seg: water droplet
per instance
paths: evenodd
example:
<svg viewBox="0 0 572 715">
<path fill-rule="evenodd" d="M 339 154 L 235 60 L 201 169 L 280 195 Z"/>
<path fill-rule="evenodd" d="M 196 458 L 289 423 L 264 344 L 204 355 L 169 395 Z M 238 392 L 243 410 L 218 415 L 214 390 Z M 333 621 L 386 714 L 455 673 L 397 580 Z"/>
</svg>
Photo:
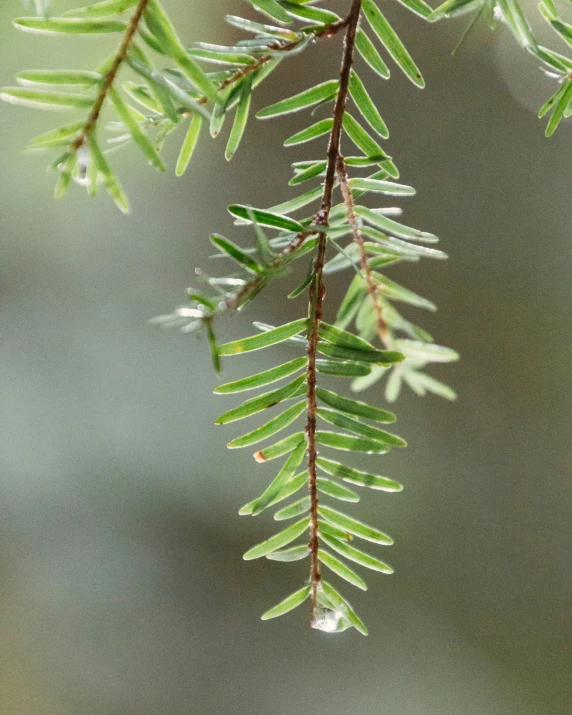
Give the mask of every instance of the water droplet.
<svg viewBox="0 0 572 715">
<path fill-rule="evenodd" d="M 311 624 L 312 628 L 329 633 L 336 633 L 341 632 L 350 627 L 349 623 L 344 617 L 342 613 L 336 610 L 322 606 L 317 606 Z"/>
</svg>

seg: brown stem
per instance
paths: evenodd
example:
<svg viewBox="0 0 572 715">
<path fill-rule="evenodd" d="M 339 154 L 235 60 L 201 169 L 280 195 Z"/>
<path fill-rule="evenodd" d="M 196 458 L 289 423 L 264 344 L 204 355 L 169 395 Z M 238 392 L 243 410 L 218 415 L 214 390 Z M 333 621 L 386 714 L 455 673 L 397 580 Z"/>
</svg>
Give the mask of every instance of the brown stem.
<svg viewBox="0 0 572 715">
<path fill-rule="evenodd" d="M 387 324 L 384 319 L 382 306 L 379 300 L 378 287 L 373 278 L 371 268 L 369 264 L 365 249 L 364 241 L 355 212 L 355 206 L 348 180 L 345 162 L 342 156 L 338 156 L 337 165 L 337 175 L 345 205 L 349 223 L 352 230 L 353 241 L 358 247 L 362 272 L 366 283 L 368 293 L 371 299 L 376 316 L 376 322 L 379 339 L 387 348 L 391 348 L 391 336 Z"/>
<path fill-rule="evenodd" d="M 237 309 L 248 296 L 255 291 L 264 287 L 264 284 L 268 282 L 266 277 L 256 277 L 245 283 L 236 293 L 227 298 L 224 304 L 224 309 Z M 273 262 L 273 267 L 278 268 L 282 265 L 286 257 L 292 253 L 301 246 L 305 239 L 316 232 L 313 231 L 303 231 L 296 235 L 292 240 L 280 253 Z"/>
<path fill-rule="evenodd" d="M 308 358 L 307 377 L 307 398 L 308 402 L 306 432 L 308 447 L 308 462 L 310 503 L 310 537 L 308 545 L 311 563 L 310 572 L 312 615 L 314 617 L 317 603 L 317 593 L 321 580 L 319 559 L 318 518 L 316 420 L 316 388 L 317 380 L 316 363 L 319 325 L 322 317 L 323 300 L 325 293 L 323 281 L 323 270 L 326 252 L 327 238 L 325 232 L 320 232 L 317 253 L 314 265 L 313 281 L 310 288 L 309 301 L 309 325 L 307 354 Z M 353 62 L 356 35 L 360 17 L 362 0 L 352 0 L 351 7 L 344 24 L 347 28 L 340 71 L 340 82 L 333 113 L 333 125 L 328 146 L 326 175 L 322 202 L 314 223 L 326 227 L 328 226 L 336 175 L 336 169 L 340 151 L 343 118 L 346 106 L 351 69 Z"/>
<path fill-rule="evenodd" d="M 238 70 L 220 84 L 218 89 L 222 90 L 241 79 L 247 75 L 257 71 L 265 64 L 276 56 L 269 54 L 261 57 L 252 64 Z M 321 29 L 312 33 L 314 38 L 318 39 L 322 37 L 330 38 L 334 36 L 346 26 L 348 22 L 348 17 L 329 24 Z M 288 52 L 297 48 L 305 38 L 295 40 L 285 44 L 276 43 L 268 46 L 272 51 Z"/>
<path fill-rule="evenodd" d="M 95 127 L 99 118 L 105 99 L 115 80 L 119 69 L 126 57 L 130 45 L 137 30 L 144 12 L 150 0 L 140 0 L 128 26 L 120 46 L 116 54 L 109 70 L 106 74 L 103 80 L 100 91 L 96 99 L 89 116 L 82 130 L 71 146 L 72 151 L 77 151 L 83 144 Z"/>
</svg>

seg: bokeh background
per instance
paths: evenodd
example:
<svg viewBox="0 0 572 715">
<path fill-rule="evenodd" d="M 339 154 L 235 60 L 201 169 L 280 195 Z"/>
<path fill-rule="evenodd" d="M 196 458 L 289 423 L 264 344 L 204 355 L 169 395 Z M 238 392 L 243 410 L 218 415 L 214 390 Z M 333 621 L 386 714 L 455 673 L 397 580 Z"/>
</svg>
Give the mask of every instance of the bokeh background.
<svg viewBox="0 0 572 715">
<path fill-rule="evenodd" d="M 398 267 L 391 274 L 439 304 L 437 315 L 409 314 L 462 353 L 462 362 L 432 370 L 459 390 L 457 403 L 405 394 L 398 404 L 399 432 L 409 440 L 410 448 L 382 457 L 377 469 L 407 484 L 401 495 L 372 494 L 353 512 L 390 532 L 397 541 L 386 558 L 397 568 L 394 577 L 369 576 L 370 592 L 350 595 L 372 631 L 367 640 L 352 630 L 336 637 L 310 631 L 303 608 L 276 622 L 261 623 L 259 614 L 299 586 L 306 566 L 241 561 L 245 549 L 271 532 L 272 520 L 239 518 L 237 508 L 261 491 L 275 467 L 255 466 L 249 454 L 224 450 L 233 428 L 213 428 L 214 418 L 230 401 L 211 395 L 216 383 L 205 345 L 188 336 L 160 331 L 146 321 L 182 302 L 196 265 L 209 266 L 208 233 L 233 231 L 224 207 L 235 201 L 267 206 L 288 196 L 289 162 L 309 154 L 280 148 L 283 138 L 304 125 L 300 114 L 278 122 L 252 122 L 243 147 L 230 166 L 224 162 L 221 142 L 203 141 L 185 178 L 154 175 L 134 149 L 115 159 L 133 205 L 132 216 L 123 217 L 105 196 L 90 201 L 78 188 L 63 202 L 52 201 L 53 176 L 44 172 L 45 157 L 19 153 L 26 140 L 66 117 L 0 105 L 0 191 L 2 363 L 2 417 L 0 501 L 0 710 L 7 715 L 284 715 L 288 713 L 380 715 L 562 715 L 566 712 L 567 676 L 565 604 L 569 561 L 566 476 L 569 470 L 571 126 L 565 123 L 549 141 L 534 113 L 554 88 L 502 27 L 492 33 L 478 25 L 457 57 L 449 55 L 465 22 L 430 27 L 394 3 L 386 10 L 423 70 L 429 88 L 419 93 L 396 69 L 389 84 L 363 72 L 391 130 L 388 149 L 419 194 L 405 205 L 408 223 L 439 234 L 451 260 Z M 23 11 L 18 0 L 3 0 L 0 7 L 0 84 L 12 84 L 15 71 L 35 67 L 94 67 L 105 55 L 105 39 L 36 37 L 15 32 L 9 20 Z M 257 108 L 335 73 L 340 49 L 336 39 L 283 66 L 256 95 Z M 221 21 L 225 12 L 249 11 L 240 0 L 181 3 L 165 1 L 184 38 L 225 43 L 239 37 Z M 300 316 L 304 304 L 283 299 L 289 285 L 277 285 L 252 309 L 219 325 L 222 340 L 247 334 L 253 318 L 274 322 Z M 227 365 L 229 378 L 269 363 L 266 354 Z M 331 316 L 343 288 L 338 278 L 329 285 L 328 310 Z M 173 165 L 182 136 L 176 135 L 167 151 Z M 537 23 L 542 38 L 556 48 L 558 40 Z M 368 398 L 383 403 L 380 384 Z"/>
</svg>

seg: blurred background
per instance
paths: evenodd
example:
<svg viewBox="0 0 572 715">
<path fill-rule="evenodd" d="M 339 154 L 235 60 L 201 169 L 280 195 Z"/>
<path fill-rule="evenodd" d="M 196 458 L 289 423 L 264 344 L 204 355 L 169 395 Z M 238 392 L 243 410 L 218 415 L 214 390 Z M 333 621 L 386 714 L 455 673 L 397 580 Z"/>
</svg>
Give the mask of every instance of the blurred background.
<svg viewBox="0 0 572 715">
<path fill-rule="evenodd" d="M 224 208 L 233 201 L 267 207 L 295 193 L 286 187 L 290 161 L 314 156 L 317 147 L 282 150 L 282 140 L 305 124 L 300 114 L 273 122 L 254 122 L 233 164 L 225 164 L 222 143 L 203 140 L 184 179 L 155 175 L 134 148 L 114 160 L 133 205 L 132 215 L 124 218 L 105 196 L 90 201 L 78 187 L 63 203 L 52 201 L 53 175 L 45 173 L 46 157 L 19 152 L 28 139 L 67 118 L 0 104 L 0 192 L 2 364 L 0 381 L 3 403 L 0 496 L 0 710 L 7 715 L 285 715 L 289 713 L 380 715 L 560 715 L 566 712 L 567 678 L 565 607 L 569 561 L 566 475 L 569 470 L 571 124 L 565 122 L 549 141 L 535 113 L 554 88 L 502 27 L 491 33 L 479 23 L 456 58 L 450 56 L 466 20 L 431 27 L 393 2 L 387 11 L 425 75 L 428 87 L 420 93 L 395 69 L 390 83 L 363 72 L 392 134 L 387 149 L 419 194 L 404 205 L 406 223 L 439 234 L 450 261 L 399 266 L 389 274 L 439 304 L 437 315 L 406 313 L 463 354 L 461 362 L 431 370 L 459 390 L 457 403 L 405 394 L 397 405 L 398 429 L 411 446 L 383 457 L 375 469 L 406 484 L 403 494 L 372 494 L 352 512 L 391 533 L 397 543 L 384 556 L 397 570 L 392 577 L 370 574 L 367 594 L 346 589 L 371 631 L 366 640 L 353 630 L 337 636 L 310 631 L 304 607 L 274 622 L 260 622 L 259 614 L 296 588 L 305 576 L 306 563 L 242 562 L 242 552 L 273 530 L 271 518 L 238 518 L 238 507 L 262 491 L 276 467 L 255 465 L 248 451 L 228 452 L 224 444 L 237 430 L 213 427 L 213 420 L 233 401 L 211 395 L 216 382 L 206 348 L 192 336 L 161 332 L 146 321 L 182 302 L 196 265 L 209 268 L 207 235 L 214 230 L 241 240 Z M 0 84 L 13 84 L 13 74 L 23 68 L 94 67 L 106 56 L 105 39 L 36 37 L 12 30 L 10 20 L 24 11 L 17 0 L 0 5 Z M 335 74 L 341 49 L 337 38 L 284 65 L 254 96 L 257 108 Z M 227 43 L 240 37 L 221 18 L 249 10 L 240 0 L 186 3 L 164 2 L 185 39 Z M 218 325 L 223 341 L 250 333 L 251 320 L 284 321 L 302 315 L 304 303 L 284 300 L 295 276 L 237 317 Z M 226 380 L 272 364 L 272 356 L 257 354 L 247 360 L 228 361 Z M 331 316 L 343 292 L 341 277 L 328 285 L 327 312 Z M 564 51 L 541 23 L 536 23 L 542 41 Z M 172 169 L 182 134 L 168 142 Z M 384 404 L 382 384 L 367 399 Z M 69 9 L 69 1 L 56 0 L 56 10 Z"/>
</svg>

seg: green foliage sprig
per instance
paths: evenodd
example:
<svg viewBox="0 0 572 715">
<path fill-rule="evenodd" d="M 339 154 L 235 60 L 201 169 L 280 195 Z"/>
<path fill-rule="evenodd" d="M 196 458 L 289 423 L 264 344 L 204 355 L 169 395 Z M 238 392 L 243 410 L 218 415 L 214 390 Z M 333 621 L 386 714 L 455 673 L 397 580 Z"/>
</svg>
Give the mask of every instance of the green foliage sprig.
<svg viewBox="0 0 572 715">
<path fill-rule="evenodd" d="M 562 119 L 572 115 L 572 58 L 569 53 L 572 43 L 572 26 L 562 20 L 553 0 L 541 0 L 538 6 L 542 16 L 568 48 L 568 56 L 538 44 L 527 18 L 518 0 L 447 0 L 426 17 L 430 23 L 446 18 L 453 18 L 472 13 L 472 17 L 462 38 L 461 43 L 481 16 L 492 29 L 497 21 L 501 21 L 507 26 L 517 42 L 523 49 L 539 60 L 543 71 L 560 85 L 539 111 L 539 117 L 552 113 L 545 130 L 546 136 L 552 136 Z"/>
<path fill-rule="evenodd" d="M 352 0 L 343 18 L 312 0 L 248 0 L 265 22 L 227 15 L 227 22 L 250 35 L 231 47 L 199 42 L 185 48 L 159 0 L 105 0 L 55 17 L 47 15 L 48 5 L 37 1 L 37 16 L 15 19 L 15 28 L 45 34 L 116 34 L 121 37 L 117 50 L 94 70 L 31 70 L 18 74 L 19 87 L 3 88 L 0 96 L 9 102 L 45 109 L 74 109 L 84 112 L 83 118 L 30 140 L 29 149 L 59 151 L 52 166 L 60 173 L 55 196 L 62 196 L 75 181 L 94 196 L 102 183 L 117 205 L 126 212 L 129 204 L 107 156 L 132 141 L 154 168 L 165 170 L 161 152 L 166 139 L 179 128 L 187 127 L 176 165 L 177 176 L 185 173 L 205 124 L 214 138 L 221 133 L 226 118 L 234 114 L 224 156 L 230 160 L 239 147 L 250 117 L 253 92 L 283 62 L 319 42 L 344 34 L 340 75 L 257 111 L 257 118 L 268 119 L 296 112 L 326 112 L 283 142 L 288 147 L 321 139 L 328 144 L 313 160 L 293 162 L 292 187 L 316 180 L 317 185 L 277 205 L 265 209 L 236 204 L 228 208 L 237 225 L 252 228 L 254 243 L 246 247 L 215 233 L 210 238 L 219 255 L 234 262 L 235 271 L 215 278 L 198 271 L 201 286 L 187 290 L 189 303 L 154 321 L 187 332 L 206 331 L 216 371 L 224 358 L 278 345 L 292 346 L 292 357 L 259 373 L 219 386 L 214 392 L 223 395 L 262 390 L 218 417 L 217 424 L 236 422 L 279 405 L 279 412 L 262 425 L 230 440 L 230 449 L 256 446 L 255 458 L 259 463 L 286 457 L 271 485 L 239 511 L 253 516 L 279 504 L 274 519 L 296 521 L 245 553 L 244 559 L 266 558 L 281 561 L 309 560 L 307 583 L 263 615 L 263 620 L 279 616 L 310 600 L 313 627 L 333 633 L 351 627 L 366 635 L 367 629 L 347 599 L 323 575 L 323 569 L 361 589 L 368 587 L 353 565 L 388 574 L 393 568 L 352 543 L 358 539 L 389 546 L 392 537 L 327 504 L 359 501 L 362 488 L 398 493 L 403 486 L 391 478 L 357 469 L 343 457 L 349 453 L 382 454 L 407 445 L 402 438 L 379 427 L 397 419 L 390 411 L 344 396 L 324 385 L 333 377 L 350 378 L 353 390 L 361 391 L 387 375 L 385 398 L 394 402 L 404 383 L 420 396 L 429 392 L 454 400 L 452 389 L 423 371 L 428 364 L 458 360 L 457 352 L 434 343 L 430 333 L 406 319 L 395 307 L 396 302 L 433 311 L 435 304 L 387 277 L 386 269 L 397 262 L 447 258 L 433 246 L 438 237 L 397 221 L 401 211 L 388 206 L 366 207 L 363 198 L 412 197 L 415 189 L 399 182 L 398 167 L 380 145 L 390 134 L 362 76 L 364 71 L 386 80 L 391 73 L 378 48 L 383 49 L 408 79 L 420 89 L 426 84 L 418 67 L 375 0 Z M 517 0 L 448 0 L 434 11 L 424 0 L 399 0 L 412 12 L 430 22 L 471 12 L 492 24 L 498 17 L 505 22 L 521 46 L 542 62 L 561 85 L 540 112 L 552 112 L 546 134 L 572 113 L 572 60 L 537 44 Z M 288 297 L 307 296 L 307 308 L 299 319 L 277 327 L 255 322 L 255 335 L 223 344 L 217 342 L 213 325 L 222 314 L 243 309 L 275 280 L 287 274 L 301 260 L 309 264 L 305 279 Z M 322 320 L 325 285 L 331 274 L 346 270 L 353 272 L 333 325 Z M 569 46 L 572 41 L 572 28 L 560 19 L 552 0 L 542 0 L 541 14 Z M 111 104 L 118 116 L 102 128 L 103 109 Z M 129 67 L 138 80 L 119 80 L 123 67 Z M 305 488 L 307 493 L 284 506 L 283 502 Z M 356 148 L 346 157 L 341 151 L 346 142 Z M 105 143 L 101 140 L 104 127 L 112 134 Z M 305 428 L 292 427 L 302 417 Z"/>
</svg>

